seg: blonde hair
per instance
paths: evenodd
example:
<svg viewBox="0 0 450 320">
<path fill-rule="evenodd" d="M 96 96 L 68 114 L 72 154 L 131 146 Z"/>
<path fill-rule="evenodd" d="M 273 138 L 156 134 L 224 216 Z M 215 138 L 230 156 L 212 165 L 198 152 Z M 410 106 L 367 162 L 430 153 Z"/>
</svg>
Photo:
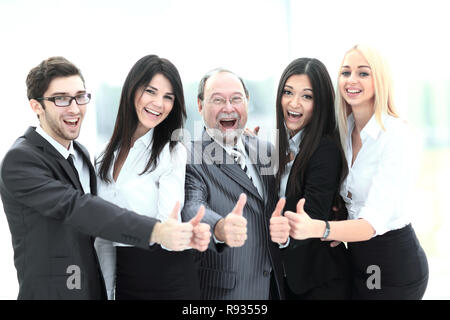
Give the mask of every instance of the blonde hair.
<svg viewBox="0 0 450 320">
<path fill-rule="evenodd" d="M 350 52 L 355 50 L 362 54 L 366 59 L 371 70 L 374 83 L 374 112 L 376 120 L 384 131 L 385 129 L 382 120 L 382 114 L 387 114 L 397 118 L 399 117 L 397 110 L 395 107 L 393 99 L 393 90 L 392 79 L 389 68 L 387 63 L 377 50 L 367 45 L 355 45 L 345 54 L 338 72 L 338 79 L 340 76 L 340 70 L 344 62 L 345 56 Z M 336 118 L 341 140 L 344 150 L 346 150 L 347 138 L 347 118 L 351 111 L 350 105 L 345 101 L 338 87 L 336 97 L 336 106 L 335 110 L 336 114 Z"/>
</svg>

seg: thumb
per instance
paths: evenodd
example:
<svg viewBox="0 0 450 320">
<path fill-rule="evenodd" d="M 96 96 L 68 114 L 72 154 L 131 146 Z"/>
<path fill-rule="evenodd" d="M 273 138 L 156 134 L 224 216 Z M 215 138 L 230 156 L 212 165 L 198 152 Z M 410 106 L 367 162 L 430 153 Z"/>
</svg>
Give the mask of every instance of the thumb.
<svg viewBox="0 0 450 320">
<path fill-rule="evenodd" d="M 258 135 L 259 129 L 260 131 L 260 126 L 256 126 L 254 129 L 254 131 L 253 131 L 255 135 Z"/>
<path fill-rule="evenodd" d="M 196 216 L 189 221 L 192 225 L 193 226 L 197 226 L 199 224 L 203 217 L 205 213 L 205 207 L 202 205 L 201 205 L 198 211 Z"/>
<path fill-rule="evenodd" d="M 280 198 L 272 215 L 272 217 L 277 217 L 281 216 L 281 213 L 285 205 L 286 201 L 284 197 L 282 198 Z"/>
<path fill-rule="evenodd" d="M 246 194 L 242 193 L 241 193 L 239 197 L 239 199 L 236 204 L 236 205 L 232 211 L 232 213 L 242 216 L 243 214 L 243 209 L 246 203 L 247 199 L 247 198 Z"/>
<path fill-rule="evenodd" d="M 296 208 L 296 212 L 299 214 L 301 214 L 305 213 L 304 209 L 304 205 L 306 200 L 303 197 L 302 200 L 301 198 L 297 204 Z"/>
<path fill-rule="evenodd" d="M 170 218 L 177 220 L 178 220 L 178 213 L 180 209 L 181 205 L 179 201 L 177 201 L 169 217 Z"/>
</svg>

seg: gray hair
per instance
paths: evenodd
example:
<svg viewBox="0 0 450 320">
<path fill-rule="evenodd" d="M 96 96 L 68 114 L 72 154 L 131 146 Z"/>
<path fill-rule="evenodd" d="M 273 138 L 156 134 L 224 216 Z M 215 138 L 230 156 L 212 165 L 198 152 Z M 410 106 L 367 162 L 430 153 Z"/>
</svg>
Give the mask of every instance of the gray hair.
<svg viewBox="0 0 450 320">
<path fill-rule="evenodd" d="M 224 72 L 230 73 L 236 76 L 240 81 L 244 89 L 245 94 L 248 100 L 249 96 L 249 93 L 247 88 L 243 80 L 243 79 L 233 72 L 227 69 L 218 67 L 220 68 L 218 68 L 214 69 L 205 74 L 200 81 L 198 88 L 198 96 L 197 96 L 200 101 L 203 101 L 204 97 L 204 90 L 206 82 L 210 77 L 216 74 Z"/>
</svg>

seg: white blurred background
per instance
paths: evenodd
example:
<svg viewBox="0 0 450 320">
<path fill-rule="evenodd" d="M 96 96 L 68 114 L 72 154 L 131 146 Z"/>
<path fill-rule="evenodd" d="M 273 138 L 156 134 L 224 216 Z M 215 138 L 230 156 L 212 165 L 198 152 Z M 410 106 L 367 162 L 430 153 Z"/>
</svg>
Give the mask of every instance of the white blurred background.
<svg viewBox="0 0 450 320">
<path fill-rule="evenodd" d="M 131 0 L 127 1 L 105 0 L 39 0 L 0 0 L 0 85 L 1 109 L 0 124 L 0 160 L 18 136 L 22 135 L 29 125 L 38 125 L 37 120 L 27 101 L 25 79 L 30 69 L 50 56 L 61 55 L 72 61 L 82 70 L 88 89 L 93 94 L 79 139 L 94 156 L 111 132 L 117 109 L 121 86 L 132 65 L 144 55 L 155 54 L 170 60 L 177 66 L 183 80 L 188 114 L 187 128 L 191 130 L 199 124 L 195 97 L 198 82 L 204 73 L 216 67 L 226 67 L 241 75 L 249 86 L 251 101 L 248 127 L 261 125 L 262 135 L 269 135 L 275 124 L 275 91 L 281 73 L 290 61 L 299 57 L 316 57 L 327 66 L 333 80 L 337 78 L 337 70 L 345 52 L 355 44 L 362 42 L 374 45 L 386 56 L 393 71 L 397 104 L 403 116 L 416 127 L 421 137 L 417 143 L 422 147 L 421 169 L 415 193 L 411 199 L 413 225 L 428 256 L 430 268 L 430 280 L 424 299 L 450 299 L 450 252 L 446 245 L 450 228 L 448 204 L 444 201 L 450 185 L 450 49 L 446 33 L 450 28 L 446 0 L 404 1 L 380 0 L 376 1 L 230 0 L 165 0 Z M 9 228 L 0 202 L 0 299 L 17 299 L 18 287 Z"/>
</svg>

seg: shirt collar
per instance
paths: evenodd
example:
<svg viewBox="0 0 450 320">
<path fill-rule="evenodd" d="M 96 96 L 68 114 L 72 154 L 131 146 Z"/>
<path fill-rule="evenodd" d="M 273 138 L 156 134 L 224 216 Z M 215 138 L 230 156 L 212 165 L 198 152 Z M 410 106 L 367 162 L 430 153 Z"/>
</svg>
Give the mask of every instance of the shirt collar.
<svg viewBox="0 0 450 320">
<path fill-rule="evenodd" d="M 382 129 L 379 123 L 377 122 L 375 114 L 374 113 L 368 122 L 364 127 L 360 135 L 362 140 L 363 140 L 368 136 L 372 138 L 373 139 L 377 139 L 378 136 Z M 347 119 L 348 131 L 348 137 L 351 137 L 351 134 L 353 130 L 355 123 L 354 116 L 352 112 L 348 117 Z M 384 124 L 387 118 L 387 114 L 382 114 L 382 123 Z"/>
<path fill-rule="evenodd" d="M 39 134 L 53 146 L 66 160 L 68 158 L 70 154 L 72 154 L 76 157 L 75 151 L 73 145 L 73 141 L 70 142 L 69 149 L 67 149 L 58 142 L 44 131 L 40 126 L 37 126 L 36 131 Z"/>
<path fill-rule="evenodd" d="M 141 143 L 147 148 L 151 145 L 153 136 L 153 128 L 151 128 L 148 132 L 138 139 L 136 140 L 134 145 Z"/>
<path fill-rule="evenodd" d="M 289 151 L 287 152 L 293 152 L 295 156 L 299 151 L 300 145 L 300 144 L 302 140 L 302 135 L 303 129 L 301 129 L 301 130 L 294 135 L 294 136 L 289 139 Z"/>
<path fill-rule="evenodd" d="M 375 114 L 373 114 L 371 118 L 361 132 L 361 139 L 366 138 L 364 137 L 368 136 L 375 140 L 378 136 L 382 129 L 376 118 Z M 383 124 L 384 124 L 387 116 L 383 113 L 381 119 Z"/>
</svg>

